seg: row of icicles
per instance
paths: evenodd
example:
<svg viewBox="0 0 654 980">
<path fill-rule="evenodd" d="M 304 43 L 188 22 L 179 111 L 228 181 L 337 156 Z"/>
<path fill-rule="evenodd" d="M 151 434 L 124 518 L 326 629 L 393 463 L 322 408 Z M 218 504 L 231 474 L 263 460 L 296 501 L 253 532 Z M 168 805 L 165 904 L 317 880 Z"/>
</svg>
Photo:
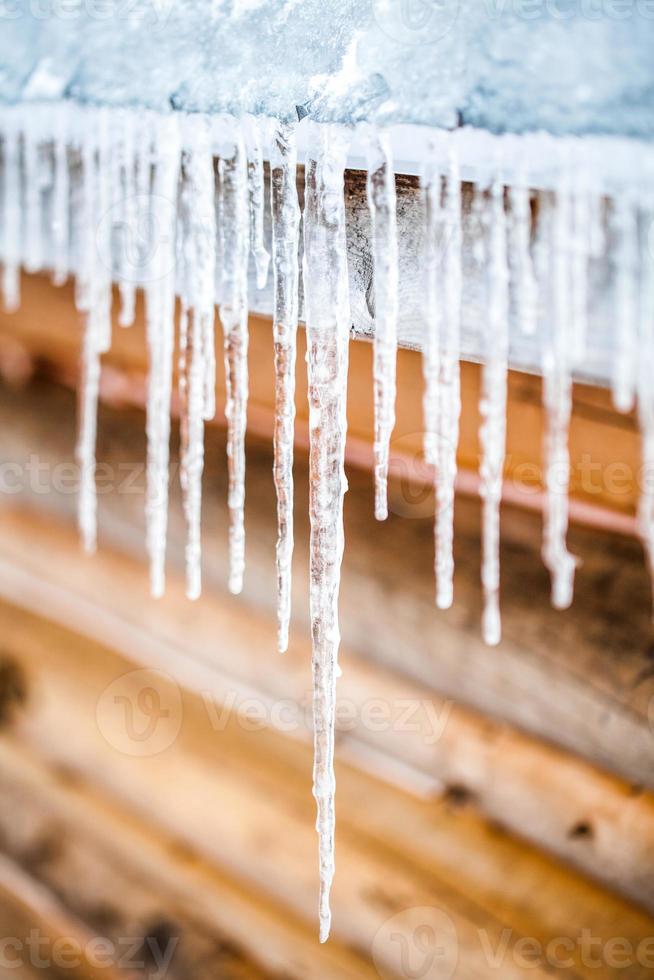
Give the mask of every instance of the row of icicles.
<svg viewBox="0 0 654 980">
<path fill-rule="evenodd" d="M 144 288 L 150 365 L 147 404 L 147 541 L 153 595 L 163 594 L 168 502 L 170 418 L 177 330 L 178 394 L 181 411 L 181 482 L 187 527 L 186 574 L 188 597 L 200 595 L 200 523 L 204 423 L 215 415 L 215 299 L 218 294 L 226 377 L 230 591 L 241 592 L 244 569 L 245 434 L 248 393 L 248 262 L 252 253 L 259 289 L 266 284 L 270 260 L 264 237 L 265 184 L 261 132 L 254 119 L 219 121 L 220 155 L 215 167 L 217 123 L 202 116 L 158 115 L 101 109 L 84 111 L 65 104 L 48 111 L 46 131 L 25 113 L 3 117 L 3 294 L 7 309 L 19 305 L 19 265 L 33 272 L 49 264 L 59 285 L 75 267 L 76 305 L 85 315 L 77 460 L 80 468 L 79 525 L 85 547 L 92 552 L 96 542 L 95 442 L 101 355 L 110 348 L 112 280 L 119 281 L 121 327 L 133 324 L 136 286 Z M 473 258 L 485 282 L 486 348 L 483 369 L 480 488 L 483 505 L 482 578 L 484 595 L 483 636 L 489 644 L 499 643 L 499 530 L 505 443 L 510 278 L 521 330 L 541 333 L 546 427 L 546 493 L 543 558 L 551 574 L 553 603 L 562 609 L 571 603 L 576 560 L 566 546 L 572 366 L 583 360 L 587 336 L 589 262 L 607 251 L 608 223 L 615 274 L 615 345 L 613 388 L 616 406 L 628 411 L 637 399 L 642 426 L 645 467 L 654 468 L 654 277 L 647 207 L 627 194 L 610 202 L 576 182 L 574 172 L 563 172 L 556 190 L 535 195 L 524 181 L 505 189 L 498 178 L 474 187 L 469 210 L 464 214 L 455 136 L 438 135 L 446 161 L 427 168 L 422 181 L 424 209 L 424 454 L 434 468 L 436 499 L 435 541 L 436 603 L 445 610 L 453 601 L 453 504 L 457 466 L 463 221 L 477 221 Z M 306 159 L 304 211 L 300 214 L 296 184 L 297 153 L 293 126 L 277 123 L 270 139 L 270 190 L 276 394 L 274 466 L 278 519 L 277 562 L 279 649 L 287 649 L 289 623 L 293 521 L 294 390 L 300 253 L 302 258 L 310 406 L 310 590 L 314 691 L 314 790 L 320 846 L 320 938 L 325 940 L 330 926 L 329 893 L 334 870 L 334 722 L 339 630 L 337 609 L 342 551 L 347 368 L 350 327 L 344 184 L 349 135 L 341 126 L 315 126 L 313 148 Z M 389 446 L 394 420 L 398 303 L 398 251 L 394 170 L 388 134 L 367 129 L 369 201 L 376 315 L 374 337 L 374 466 L 376 518 L 386 518 Z M 654 562 L 654 491 L 643 493 L 639 519 L 650 562 Z"/>
</svg>

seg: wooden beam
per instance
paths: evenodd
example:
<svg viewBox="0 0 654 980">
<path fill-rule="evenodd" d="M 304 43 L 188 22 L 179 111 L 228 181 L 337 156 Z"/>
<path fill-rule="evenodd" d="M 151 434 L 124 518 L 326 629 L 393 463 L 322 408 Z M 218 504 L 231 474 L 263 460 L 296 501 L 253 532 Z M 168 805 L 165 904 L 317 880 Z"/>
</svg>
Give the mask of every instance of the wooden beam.
<svg viewBox="0 0 654 980">
<path fill-rule="evenodd" d="M 218 871 L 176 837 L 136 818 L 130 811 L 78 779 L 72 770 L 47 764 L 6 734 L 0 743 L 0 784 L 5 805 L 0 814 L 3 846 L 11 855 L 0 858 L 0 872 L 8 865 L 12 870 L 10 882 L 0 873 L 0 887 L 15 892 L 12 882 L 19 878 L 24 893 L 62 896 L 55 904 L 64 918 L 74 906 L 88 925 L 62 934 L 107 937 L 125 961 L 147 953 L 147 941 L 150 937 L 160 958 L 174 954 L 165 975 L 170 980 L 210 980 L 218 971 L 229 980 L 261 980 L 282 975 L 297 980 L 321 980 L 326 976 L 347 980 L 374 977 L 366 962 L 334 940 L 318 962 L 315 931 Z M 45 918 L 33 901 L 26 904 L 27 928 Z M 47 935 L 57 933 L 49 926 Z"/>
<path fill-rule="evenodd" d="M 401 485 L 393 484 L 391 498 L 406 503 L 403 516 L 397 512 L 383 525 L 373 519 L 370 475 L 350 467 L 345 510 L 346 544 L 340 605 L 343 642 L 363 659 L 387 668 L 440 695 L 471 706 L 565 748 L 637 784 L 654 786 L 654 741 L 649 721 L 654 688 L 651 660 L 650 585 L 637 542 L 578 529 L 571 535 L 571 547 L 582 559 L 573 609 L 563 613 L 550 609 L 548 577 L 540 558 L 540 526 L 533 516 L 509 507 L 503 509 L 502 592 L 504 639 L 497 656 L 486 648 L 480 638 L 479 514 L 476 502 L 460 498 L 455 514 L 455 605 L 447 614 L 434 609 L 432 502 L 427 496 L 403 498 Z M 67 392 L 36 384 L 25 391 L 3 392 L 3 458 L 18 469 L 18 482 L 4 502 L 74 522 L 76 473 L 71 461 L 75 424 L 73 399 Z M 145 594 L 143 463 L 145 452 L 142 414 L 103 410 L 99 424 L 100 546 L 122 550 L 139 560 Z M 272 617 L 275 603 L 275 507 L 270 447 L 249 441 L 246 502 L 247 564 L 244 597 L 229 602 L 235 610 L 254 607 Z M 227 577 L 227 523 L 225 446 L 222 431 L 207 432 L 203 504 L 204 590 L 225 593 Z M 308 569 L 307 470 L 305 454 L 296 454 L 296 503 L 293 614 L 296 629 L 308 637 Z M 185 529 L 177 488 L 177 463 L 174 455 L 168 544 L 171 571 L 183 564 Z M 25 555 L 36 554 L 28 531 Z"/>
<path fill-rule="evenodd" d="M 311 766 L 310 748 L 271 731 L 251 731 L 232 713 L 217 731 L 201 699 L 177 688 L 170 678 L 149 674 L 165 713 L 157 751 L 143 755 L 141 736 L 131 735 L 112 695 L 138 696 L 140 682 L 131 663 L 105 648 L 31 617 L 27 628 L 21 630 L 22 663 L 28 696 L 11 721 L 0 746 L 0 786 L 28 784 L 31 797 L 40 798 L 64 841 L 115 838 L 114 847 L 141 849 L 125 824 L 107 820 L 93 800 L 108 792 L 117 802 L 108 809 L 128 809 L 137 822 L 153 826 L 154 844 L 146 846 L 135 867 L 156 867 L 156 843 L 162 834 L 175 837 L 200 857 L 205 870 L 217 867 L 258 895 L 266 906 L 275 905 L 312 925 L 316 894 L 314 807 L 308 790 Z M 447 800 L 430 804 L 385 787 L 375 779 L 340 762 L 337 773 L 339 807 L 338 864 L 333 903 L 335 937 L 380 969 L 400 976 L 398 942 L 388 934 L 396 929 L 411 945 L 416 925 L 430 926 L 436 913 L 452 926 L 458 950 L 457 978 L 485 980 L 498 975 L 489 950 L 500 951 L 503 980 L 525 980 L 519 942 L 528 938 L 542 949 L 562 940 L 571 946 L 571 977 L 611 977 L 611 962 L 590 963 L 584 953 L 583 935 L 598 937 L 602 950 L 617 936 L 631 945 L 632 961 L 622 974 L 630 980 L 648 975 L 635 953 L 652 934 L 654 919 L 484 823 L 471 812 L 460 812 Z M 543 953 L 529 973 L 540 979 L 550 975 L 551 967 Z M 3 610 L 3 627 L 6 634 L 22 615 Z M 192 884 L 182 876 L 179 891 L 188 895 Z M 58 767 L 61 774 L 58 787 L 47 771 Z M 83 780 L 82 786 L 64 775 L 72 771 Z M 202 905 L 202 891 L 196 892 L 197 908 Z"/>
<path fill-rule="evenodd" d="M 435 694 L 432 690 L 375 667 L 346 649 L 341 656 L 343 676 L 339 684 L 339 756 L 428 798 L 444 791 L 467 801 L 507 830 L 532 842 L 654 911 L 654 793 L 639 791 L 599 771 L 578 758 Z M 0 596 L 100 644 L 110 639 L 114 649 L 138 665 L 160 670 L 204 699 L 218 726 L 225 710 L 240 712 L 259 711 L 263 724 L 310 743 L 309 642 L 295 631 L 287 656 L 274 655 L 275 626 L 271 618 L 250 609 L 247 616 L 227 598 L 206 594 L 190 615 L 182 583 L 171 576 L 164 601 L 149 600 L 143 567 L 105 548 L 100 558 L 88 563 L 80 554 L 73 533 L 26 515 L 4 513 L 0 549 Z M 28 625 L 5 609 L 4 656 L 31 673 L 42 654 L 30 639 Z"/>
<path fill-rule="evenodd" d="M 602 389 L 575 385 L 570 436 L 571 464 L 571 517 L 583 523 L 604 524 L 627 533 L 635 533 L 634 515 L 639 495 L 641 475 L 640 440 L 634 415 L 621 415 L 612 408 L 610 394 Z M 4 358 L 10 369 L 16 364 L 17 347 L 48 366 L 52 373 L 67 384 L 77 385 L 82 318 L 74 310 L 72 286 L 57 289 L 43 276 L 23 276 L 23 303 L 17 314 L 0 313 L 0 367 Z M 513 371 L 509 376 L 505 499 L 531 509 L 541 509 L 543 481 L 541 452 L 542 418 L 540 378 Z M 392 442 L 391 467 L 410 498 L 415 488 L 429 486 L 434 475 L 422 462 L 422 369 L 420 353 L 402 348 L 398 352 L 398 388 L 397 421 Z M 120 329 L 115 311 L 112 349 L 103 359 L 102 397 L 111 402 L 144 406 L 147 368 L 142 305 L 138 303 L 135 327 Z M 348 454 L 352 462 L 369 468 L 372 461 L 373 421 L 371 345 L 352 342 L 350 353 Z M 251 319 L 249 431 L 270 438 L 273 429 L 274 399 L 272 332 L 269 320 L 254 315 Z M 458 460 L 461 471 L 458 488 L 470 494 L 477 491 L 480 370 L 477 364 L 462 362 L 462 417 Z M 299 330 L 296 433 L 299 445 L 308 445 L 308 409 L 306 393 L 304 330 Z M 223 424 L 224 382 L 221 363 L 218 367 L 218 422 Z"/>
</svg>

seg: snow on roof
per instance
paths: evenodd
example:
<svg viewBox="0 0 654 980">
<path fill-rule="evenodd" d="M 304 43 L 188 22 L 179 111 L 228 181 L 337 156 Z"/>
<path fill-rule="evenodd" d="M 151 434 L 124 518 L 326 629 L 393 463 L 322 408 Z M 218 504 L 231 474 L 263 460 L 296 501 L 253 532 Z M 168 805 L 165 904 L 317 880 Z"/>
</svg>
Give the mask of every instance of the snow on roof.
<svg viewBox="0 0 654 980">
<path fill-rule="evenodd" d="M 651 139 L 654 135 L 654 0 L 37 0 L 0 0 L 0 98 L 5 102 L 70 97 L 82 102 L 266 115 L 292 119 L 298 112 L 320 120 L 423 124 L 450 128 L 462 123 L 497 132 L 524 132 L 542 129 L 555 134 L 609 134 Z"/>
</svg>

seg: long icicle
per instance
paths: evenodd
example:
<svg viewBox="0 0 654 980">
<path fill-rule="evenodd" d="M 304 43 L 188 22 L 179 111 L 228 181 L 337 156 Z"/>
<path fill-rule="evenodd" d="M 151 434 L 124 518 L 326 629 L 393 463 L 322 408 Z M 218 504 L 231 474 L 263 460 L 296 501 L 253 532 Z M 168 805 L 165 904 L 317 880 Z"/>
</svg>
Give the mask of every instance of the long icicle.
<svg viewBox="0 0 654 980">
<path fill-rule="evenodd" d="M 398 295 L 398 254 L 395 177 L 393 167 L 389 133 L 373 130 L 369 135 L 367 148 L 368 152 L 367 195 L 371 218 L 374 303 L 373 373 L 374 393 L 374 448 L 375 516 L 377 520 L 385 520 L 388 515 L 387 487 L 391 436 L 395 423 Z"/>
<path fill-rule="evenodd" d="M 185 236 L 182 246 L 184 253 L 184 282 L 182 286 L 182 300 L 184 336 L 180 337 L 180 349 L 186 359 L 186 415 L 183 424 L 183 455 L 181 473 L 182 487 L 185 492 L 185 513 L 187 524 L 186 565 L 186 590 L 188 598 L 197 599 L 201 591 L 201 514 L 202 476 L 204 464 L 204 422 L 207 416 L 209 394 L 208 389 L 215 360 L 214 343 L 215 227 L 213 158 L 208 119 L 202 117 L 188 120 L 190 145 L 185 157 L 186 186 L 184 192 L 186 210 L 184 226 Z"/>
<path fill-rule="evenodd" d="M 25 210 L 25 240 L 23 254 L 23 264 L 27 272 L 39 272 L 43 265 L 43 241 L 42 196 L 39 176 L 39 156 L 40 148 L 38 138 L 34 130 L 38 129 L 38 121 L 28 116 L 23 127 L 24 204 Z"/>
<path fill-rule="evenodd" d="M 503 184 L 496 179 L 491 188 L 490 226 L 488 236 L 488 338 L 487 351 L 482 373 L 482 395 L 480 403 L 482 422 L 480 433 L 482 456 L 480 471 L 480 492 L 483 503 L 482 554 L 482 582 L 484 594 L 482 629 L 485 642 L 496 646 L 501 638 L 501 623 L 499 603 L 500 568 L 500 515 L 506 435 L 506 396 L 508 361 L 508 274 Z"/>
<path fill-rule="evenodd" d="M 347 140 L 342 129 L 329 125 L 319 129 L 319 151 L 307 160 L 304 219 L 304 254 L 303 277 L 306 300 L 307 355 L 309 386 L 310 427 L 310 605 L 312 632 L 314 743 L 313 793 L 317 804 L 317 829 L 319 837 L 320 895 L 320 942 L 327 940 L 331 924 L 330 891 L 334 872 L 335 784 L 333 764 L 336 684 L 339 645 L 338 600 L 343 549 L 343 500 L 347 486 L 344 469 L 346 429 L 346 391 L 350 321 L 344 205 L 344 174 Z"/>
<path fill-rule="evenodd" d="M 455 486 L 457 471 L 457 455 L 461 406 L 460 393 L 460 339 L 462 272 L 462 241 L 461 188 L 458 162 L 455 151 L 451 148 L 445 185 L 443 213 L 442 295 L 443 299 L 442 330 L 438 392 L 439 401 L 436 479 L 435 563 L 436 583 L 436 605 L 444 610 L 452 606 L 454 565 L 453 550 Z"/>
<path fill-rule="evenodd" d="M 222 298 L 220 316 L 223 328 L 226 387 L 227 450 L 228 464 L 229 552 L 229 589 L 234 595 L 242 591 L 245 560 L 244 504 L 245 500 L 245 444 L 248 392 L 248 316 L 247 273 L 249 240 L 247 163 L 243 135 L 240 127 L 235 127 L 233 152 L 231 156 L 221 159 L 221 172 L 224 244 Z"/>
<path fill-rule="evenodd" d="M 295 373 L 298 315 L 298 243 L 300 216 L 296 183 L 297 154 L 294 127 L 279 123 L 273 138 L 270 166 L 271 170 L 272 246 L 274 298 L 273 329 L 275 368 L 274 480 L 277 498 L 277 521 L 278 531 L 276 551 L 278 630 L 278 647 L 281 653 L 287 649 L 291 606 L 291 567 L 294 541 L 293 530 L 293 464 L 295 401 Z"/>
<path fill-rule="evenodd" d="M 436 467 L 438 452 L 439 386 L 442 302 L 441 291 L 442 286 L 440 245 L 442 241 L 442 182 L 439 170 L 430 165 L 422 179 L 425 227 L 424 232 L 424 270 L 425 278 L 424 289 L 425 303 L 424 310 L 425 328 L 422 359 L 424 385 L 423 398 L 423 448 L 425 463 Z"/>
<path fill-rule="evenodd" d="M 20 271 L 21 238 L 20 143 L 19 131 L 13 112 L 6 119 L 4 128 L 3 165 L 3 211 L 4 239 L 2 279 L 2 292 L 4 306 L 8 313 L 16 311 L 20 304 Z"/>
<path fill-rule="evenodd" d="M 68 155 L 68 107 L 63 105 L 58 108 L 58 125 L 54 143 L 54 183 L 52 221 L 53 255 L 53 282 L 57 287 L 62 285 L 67 281 L 69 264 L 69 239 L 70 177 Z"/>
<path fill-rule="evenodd" d="M 175 237 L 180 151 L 179 129 L 176 117 L 171 114 L 157 119 L 154 144 L 155 160 L 152 202 L 152 221 L 157 230 L 157 243 L 151 258 L 146 289 L 146 324 L 150 362 L 146 425 L 148 444 L 146 515 L 146 536 L 150 565 L 150 581 L 152 596 L 159 597 L 164 593 L 168 502 L 170 421 L 174 344 L 175 287 Z"/>
<path fill-rule="evenodd" d="M 567 550 L 568 506 L 570 467 L 568 436 L 572 405 L 572 358 L 574 351 L 572 288 L 574 271 L 572 251 L 573 231 L 570 187 L 565 182 L 554 194 L 551 215 L 542 198 L 541 219 L 546 230 L 543 245 L 549 251 L 547 277 L 544 291 L 549 300 L 545 309 L 546 317 L 542 325 L 544 347 L 542 364 L 545 417 L 544 449 L 546 490 L 542 555 L 551 576 L 551 598 L 554 608 L 567 609 L 572 601 L 576 558 Z"/>
<path fill-rule="evenodd" d="M 187 467 L 189 460 L 188 444 L 189 430 L 189 402 L 190 340 L 189 336 L 190 268 L 192 264 L 190 225 L 190 181 L 188 177 L 188 153 L 183 151 L 181 158 L 179 201 L 175 248 L 179 297 L 178 346 L 178 390 L 180 426 L 180 442 L 179 451 L 180 461 L 179 478 L 185 517 L 188 528 L 189 522 L 189 505 L 188 492 L 189 484 Z"/>
<path fill-rule="evenodd" d="M 257 289 L 262 289 L 266 286 L 270 261 L 270 255 L 264 245 L 264 212 L 265 206 L 263 158 L 258 121 L 253 117 L 248 117 L 246 126 L 247 136 L 247 168 L 248 200 L 250 220 L 250 243 L 255 265 Z"/>
<path fill-rule="evenodd" d="M 77 284 L 78 306 L 87 314 L 83 341 L 79 431 L 76 452 L 80 473 L 78 523 L 84 548 L 89 552 L 95 551 L 97 536 L 97 494 L 95 485 L 97 416 L 100 375 L 100 355 L 109 348 L 111 337 L 111 269 L 109 254 L 110 226 L 107 215 L 110 187 L 111 169 L 108 113 L 102 111 L 97 123 L 97 132 L 94 126 L 87 127 L 82 147 L 83 175 L 83 209 L 82 230 L 87 251 L 82 278 Z"/>
<path fill-rule="evenodd" d="M 118 282 L 121 304 L 119 316 L 119 325 L 124 328 L 133 325 L 135 316 L 136 283 L 139 272 L 138 264 L 141 258 L 139 246 L 143 229 L 138 226 L 138 215 L 139 202 L 136 180 L 137 153 L 135 142 L 135 128 L 136 120 L 133 112 L 125 111 L 123 118 L 123 135 L 120 165 L 120 185 L 122 189 L 122 197 L 120 202 L 121 218 L 119 244 Z"/>
<path fill-rule="evenodd" d="M 618 194 L 613 200 L 611 219 L 612 230 L 617 239 L 614 249 L 614 320 L 616 336 L 616 349 L 613 364 L 612 389 L 615 407 L 622 412 L 630 411 L 634 404 L 636 377 L 637 352 L 636 347 L 636 319 L 635 298 L 637 294 L 637 234 L 635 205 L 628 194 Z"/>
<path fill-rule="evenodd" d="M 459 357 L 461 298 L 461 254 L 462 242 L 461 189 L 457 158 L 453 149 L 450 153 L 444 190 L 439 170 L 431 169 L 424 179 L 425 211 L 425 311 L 426 329 L 423 353 L 425 442 L 425 460 L 435 467 L 436 516 L 435 521 L 435 556 L 436 602 L 439 608 L 449 608 L 453 600 L 453 525 L 460 405 L 460 380 Z"/>
</svg>

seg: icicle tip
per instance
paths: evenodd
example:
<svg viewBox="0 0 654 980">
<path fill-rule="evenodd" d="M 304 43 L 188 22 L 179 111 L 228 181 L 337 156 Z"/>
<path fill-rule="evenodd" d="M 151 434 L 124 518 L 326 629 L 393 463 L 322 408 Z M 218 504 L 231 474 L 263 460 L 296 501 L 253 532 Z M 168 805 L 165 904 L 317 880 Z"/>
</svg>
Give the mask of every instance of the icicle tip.
<svg viewBox="0 0 654 980">
<path fill-rule="evenodd" d="M 453 601 L 453 588 L 450 582 L 444 585 L 440 585 L 437 589 L 436 594 L 436 605 L 439 610 L 446 610 L 452 607 Z"/>
<path fill-rule="evenodd" d="M 498 646 L 501 640 L 501 622 L 498 608 L 494 605 L 488 604 L 484 610 L 482 620 L 482 633 L 484 641 L 487 645 L 493 647 Z"/>
<path fill-rule="evenodd" d="M 288 649 L 288 632 L 287 628 L 280 627 L 278 631 L 278 652 L 281 654 L 285 654 Z"/>
<path fill-rule="evenodd" d="M 321 944 L 325 943 L 329 938 L 331 926 L 331 912 L 321 913 L 320 917 L 319 932 L 319 940 Z"/>
<path fill-rule="evenodd" d="M 388 517 L 388 509 L 386 497 L 385 495 L 377 499 L 375 503 L 375 507 L 374 516 L 377 521 L 385 521 Z"/>
</svg>

